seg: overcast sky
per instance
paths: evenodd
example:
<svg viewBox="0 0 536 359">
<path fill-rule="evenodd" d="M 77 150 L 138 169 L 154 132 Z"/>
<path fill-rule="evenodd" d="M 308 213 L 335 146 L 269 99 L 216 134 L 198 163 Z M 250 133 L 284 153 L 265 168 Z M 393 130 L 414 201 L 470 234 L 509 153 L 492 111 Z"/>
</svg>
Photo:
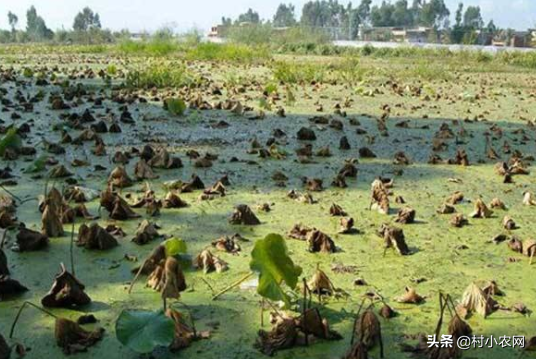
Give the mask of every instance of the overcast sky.
<svg viewBox="0 0 536 359">
<path fill-rule="evenodd" d="M 7 17 L 7 12 L 11 10 L 19 17 L 19 27 L 23 28 L 25 24 L 25 15 L 27 8 L 32 5 L 36 6 L 38 13 L 45 19 L 48 26 L 53 29 L 65 28 L 70 30 L 75 15 L 81 8 L 88 6 L 99 13 L 103 26 L 116 30 L 127 28 L 134 32 L 143 30 L 152 31 L 159 28 L 164 24 L 174 24 L 180 32 L 196 27 L 205 30 L 213 24 L 219 23 L 221 16 L 234 17 L 250 7 L 259 12 L 262 18 L 271 18 L 281 0 L 126 0 L 94 0 L 90 1 L 78 0 L 0 0 L 0 28 L 8 28 Z M 509 27 L 521 30 L 536 26 L 536 0 L 463 0 L 465 5 L 480 5 L 485 22 L 492 18 L 499 27 Z M 459 0 L 445 0 L 453 18 Z M 305 0 L 285 0 L 296 5 L 298 19 Z M 354 6 L 361 0 L 353 0 Z M 381 0 L 374 0 L 374 3 L 381 3 Z M 348 2 L 344 0 L 339 2 L 345 4 Z"/>
</svg>

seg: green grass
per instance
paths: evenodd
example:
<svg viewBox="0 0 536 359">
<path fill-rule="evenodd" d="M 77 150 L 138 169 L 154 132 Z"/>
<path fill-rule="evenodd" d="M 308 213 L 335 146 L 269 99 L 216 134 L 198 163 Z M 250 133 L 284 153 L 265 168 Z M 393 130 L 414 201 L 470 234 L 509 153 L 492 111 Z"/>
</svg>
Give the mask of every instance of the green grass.
<svg viewBox="0 0 536 359">
<path fill-rule="evenodd" d="M 214 61 L 224 61 L 259 62 L 267 60 L 270 58 L 268 49 L 264 47 L 254 47 L 241 44 L 226 44 L 202 43 L 186 51 L 185 58 L 189 60 Z"/>
<path fill-rule="evenodd" d="M 293 62 L 277 61 L 272 66 L 274 79 L 285 84 L 305 84 L 313 82 L 323 82 L 327 77 L 327 66 L 323 64 L 309 63 L 305 64 Z"/>
<path fill-rule="evenodd" d="M 127 73 L 125 81 L 126 87 L 139 89 L 162 88 L 176 88 L 190 85 L 194 80 L 192 75 L 182 63 L 178 62 L 171 63 L 148 60 L 146 63 L 140 65 L 139 68 L 132 69 Z"/>
<path fill-rule="evenodd" d="M 120 43 L 115 48 L 121 53 L 129 55 L 137 55 L 160 56 L 165 56 L 170 55 L 179 51 L 180 46 L 175 40 L 171 39 L 153 39 L 145 41 L 137 41 L 127 40 Z"/>
</svg>

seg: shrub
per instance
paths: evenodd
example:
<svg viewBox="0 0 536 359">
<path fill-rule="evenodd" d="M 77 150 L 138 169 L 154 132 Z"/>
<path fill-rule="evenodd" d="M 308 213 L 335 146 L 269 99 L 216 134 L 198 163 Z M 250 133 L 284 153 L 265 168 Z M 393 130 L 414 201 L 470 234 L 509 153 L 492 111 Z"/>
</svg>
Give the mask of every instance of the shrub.
<svg viewBox="0 0 536 359">
<path fill-rule="evenodd" d="M 183 99 L 175 98 L 169 98 L 164 101 L 164 109 L 168 111 L 171 114 L 175 116 L 182 116 L 186 110 L 186 104 Z"/>
<path fill-rule="evenodd" d="M 125 85 L 130 88 L 159 88 L 188 86 L 195 81 L 184 65 L 178 63 L 148 62 L 146 66 L 143 67 L 143 69 L 131 70 L 126 75 Z"/>
<path fill-rule="evenodd" d="M 268 59 L 269 55 L 267 49 L 263 47 L 253 47 L 240 44 L 232 44 L 201 43 L 201 44 L 189 49 L 185 55 L 188 60 L 197 60 L 214 61 L 216 60 L 225 61 L 254 62 Z"/>
</svg>

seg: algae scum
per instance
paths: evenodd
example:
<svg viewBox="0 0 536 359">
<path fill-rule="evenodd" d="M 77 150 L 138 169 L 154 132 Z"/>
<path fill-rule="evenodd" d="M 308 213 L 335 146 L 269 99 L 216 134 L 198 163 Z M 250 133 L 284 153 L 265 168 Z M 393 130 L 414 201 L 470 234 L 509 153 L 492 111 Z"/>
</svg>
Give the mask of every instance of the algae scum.
<svg viewBox="0 0 536 359">
<path fill-rule="evenodd" d="M 0 70 L 1 225 L 6 266 L 0 265 L 0 333 L 10 345 L 19 343 L 29 357 L 56 358 L 68 353 L 90 358 L 140 357 L 116 338 L 116 322 L 123 310 L 159 310 L 163 292 L 187 305 L 188 311 L 171 298 L 166 302 L 182 314 L 184 342 L 173 341 L 179 356 L 209 358 L 258 358 L 272 353 L 281 358 L 356 358 L 365 351 L 373 358 L 381 357 L 379 341 L 368 332 L 381 325 L 384 358 L 435 357 L 422 347 L 422 336 L 434 334 L 440 314 L 440 294 L 449 298 L 441 334 L 447 334 L 450 317 L 467 322 L 475 336 L 536 336 L 531 310 L 536 307 L 536 282 L 531 278 L 536 264 L 529 264 L 536 248 L 531 240 L 534 212 L 532 163 L 535 147 L 536 75 L 511 69 L 498 74 L 466 70 L 433 80 L 407 75 L 412 66 L 406 63 L 364 62 L 366 82 L 340 80 L 326 69 L 329 81 L 286 84 L 273 79 L 270 65 L 247 65 L 167 60 L 161 66 L 184 66 L 195 79 L 187 85 L 168 89 L 123 87 L 127 73 L 144 67 L 148 59 L 138 58 L 61 55 L 50 57 L 14 56 Z M 294 292 L 285 283 L 287 309 L 257 294 L 257 276 L 249 276 L 253 247 L 271 233 L 283 235 L 293 265 L 302 267 Z M 98 321 L 68 330 L 86 330 L 73 343 L 57 342 L 54 319 L 31 307 L 23 311 L 12 339 L 7 339 L 14 316 L 25 301 L 45 306 L 54 316 L 75 321 L 83 314 L 93 314 Z M 176 243 L 181 254 L 153 264 L 159 274 L 145 269 L 129 295 L 134 272 L 160 243 Z M 443 354 L 447 357 L 504 358 L 519 356 L 521 349 L 495 347 Z M 312 296 L 308 344 L 304 344 L 303 277 L 307 280 Z M 177 356 L 164 346 L 158 346 L 151 354 L 159 358 Z M 13 279 L 29 290 L 7 295 L 14 285 Z M 74 278 L 70 258 L 72 228 L 74 232 Z M 163 107 L 164 99 L 183 99 L 188 108 L 183 111 L 181 100 Z M 311 333 L 311 323 L 323 322 L 321 332 Z M 228 287 L 215 301 L 212 297 Z"/>
</svg>

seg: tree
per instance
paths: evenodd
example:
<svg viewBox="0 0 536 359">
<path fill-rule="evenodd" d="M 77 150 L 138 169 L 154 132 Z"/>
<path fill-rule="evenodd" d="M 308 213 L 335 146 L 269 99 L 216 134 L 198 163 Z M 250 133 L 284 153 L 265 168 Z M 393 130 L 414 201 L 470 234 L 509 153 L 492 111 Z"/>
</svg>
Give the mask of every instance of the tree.
<svg viewBox="0 0 536 359">
<path fill-rule="evenodd" d="M 493 19 L 492 21 L 491 19 L 487 25 L 485 30 L 488 34 L 493 35 L 498 31 L 498 29 L 494 23 Z"/>
<path fill-rule="evenodd" d="M 465 30 L 465 28 L 462 23 L 464 5 L 460 2 L 457 9 L 455 17 L 455 24 L 452 29 L 450 33 L 450 39 L 452 43 L 458 44 L 462 42 L 464 36 Z"/>
<path fill-rule="evenodd" d="M 295 13 L 295 9 L 294 5 L 290 4 L 286 5 L 287 4 L 280 4 L 278 7 L 276 12 L 273 18 L 273 25 L 277 27 L 287 27 L 294 26 L 296 23 Z"/>
<path fill-rule="evenodd" d="M 31 6 L 27 11 L 26 15 L 27 21 L 26 30 L 28 37 L 30 41 L 37 41 L 37 42 L 53 38 L 53 32 L 47 27 L 43 18 L 38 15 L 35 7 Z"/>
<path fill-rule="evenodd" d="M 426 3 L 422 2 L 418 18 L 418 24 L 424 26 L 433 27 L 437 29 L 445 26 L 445 20 L 448 20 L 450 13 L 443 0 L 431 0 Z"/>
<path fill-rule="evenodd" d="M 381 6 L 374 6 L 371 11 L 371 19 L 373 26 L 384 27 L 411 27 L 414 23 L 413 8 L 408 8 L 408 0 L 397 0 L 394 4 L 384 1 L 382 2 Z"/>
<path fill-rule="evenodd" d="M 355 9 L 351 11 L 350 18 L 350 40 L 354 40 L 357 39 L 359 32 L 359 27 L 362 22 L 359 13 L 357 9 Z"/>
<path fill-rule="evenodd" d="M 249 8 L 247 12 L 239 15 L 237 21 L 239 23 L 247 22 L 251 23 L 256 24 L 260 23 L 260 17 L 258 13 L 250 8 Z"/>
<path fill-rule="evenodd" d="M 374 27 L 384 27 L 393 26 L 394 22 L 393 15 L 395 8 L 392 4 L 387 2 L 383 0 L 381 6 L 373 6 L 371 10 L 371 22 Z"/>
<path fill-rule="evenodd" d="M 413 15 L 411 9 L 408 8 L 408 0 L 398 0 L 394 5 L 392 16 L 393 26 L 409 26 L 413 25 Z"/>
<path fill-rule="evenodd" d="M 464 6 L 462 2 L 460 2 L 457 9 L 455 19 L 457 27 L 462 25 L 462 20 L 463 8 Z"/>
<path fill-rule="evenodd" d="M 484 26 L 484 22 L 481 15 L 481 10 L 479 6 L 468 6 L 465 12 L 463 19 L 463 25 L 466 27 L 473 29 L 480 29 Z"/>
<path fill-rule="evenodd" d="M 300 23 L 304 26 L 322 28 L 329 33 L 330 37 L 337 39 L 341 37 L 345 37 L 352 36 L 351 32 L 357 31 L 351 29 L 351 25 L 350 16 L 352 11 L 350 3 L 348 7 L 338 3 L 338 0 L 317 0 L 308 2 L 303 6 Z"/>
<path fill-rule="evenodd" d="M 370 17 L 372 0 L 362 0 L 360 4 L 357 8 L 357 13 L 359 17 L 360 23 L 366 24 L 370 22 Z"/>
<path fill-rule="evenodd" d="M 18 23 L 18 19 L 17 15 L 16 15 L 10 11 L 8 13 L 8 20 L 9 24 L 11 27 L 13 34 L 15 31 L 15 29 Z"/>
<path fill-rule="evenodd" d="M 324 0 L 320 1 L 316 0 L 317 1 L 310 1 L 305 4 L 302 10 L 301 21 L 300 19 L 302 25 L 316 27 L 329 27 L 334 28 L 348 26 L 349 22 L 348 10 L 336 0 L 330 0 L 328 1 Z"/>
<path fill-rule="evenodd" d="M 73 29 L 76 31 L 86 32 L 92 29 L 101 29 L 100 17 L 98 13 L 94 13 L 89 7 L 85 7 L 82 11 L 77 14 L 74 20 Z"/>
</svg>

